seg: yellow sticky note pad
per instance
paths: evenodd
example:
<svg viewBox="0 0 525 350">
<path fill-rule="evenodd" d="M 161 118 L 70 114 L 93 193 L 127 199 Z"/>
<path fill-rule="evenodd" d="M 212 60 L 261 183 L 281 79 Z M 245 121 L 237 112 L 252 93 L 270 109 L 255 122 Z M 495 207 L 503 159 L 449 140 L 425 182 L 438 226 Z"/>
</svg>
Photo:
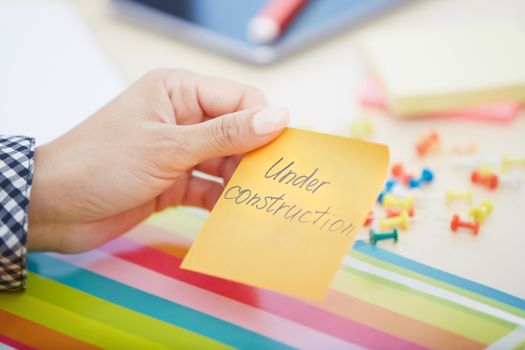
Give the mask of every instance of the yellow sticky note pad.
<svg viewBox="0 0 525 350">
<path fill-rule="evenodd" d="M 246 155 L 239 165 L 182 263 L 183 268 L 311 300 L 319 300 L 324 297 L 334 276 L 385 182 L 388 164 L 388 148 L 383 145 L 341 137 L 294 129 L 286 129 L 279 138 L 270 144 Z"/>
</svg>

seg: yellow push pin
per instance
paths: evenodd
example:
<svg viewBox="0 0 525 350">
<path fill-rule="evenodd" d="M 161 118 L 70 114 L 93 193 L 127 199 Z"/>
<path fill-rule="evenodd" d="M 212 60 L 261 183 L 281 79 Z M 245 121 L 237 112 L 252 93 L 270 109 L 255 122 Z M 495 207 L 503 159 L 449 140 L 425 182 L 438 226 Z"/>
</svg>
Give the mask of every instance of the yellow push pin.
<svg viewBox="0 0 525 350">
<path fill-rule="evenodd" d="M 496 173 L 495 172 L 495 171 L 489 167 L 484 165 L 481 165 L 478 169 L 478 173 L 483 177 L 490 176 Z"/>
<path fill-rule="evenodd" d="M 402 211 L 400 215 L 394 217 L 382 219 L 380 221 L 380 229 L 382 230 L 386 230 L 396 228 L 404 229 L 404 230 L 408 229 L 410 224 L 409 219 L 409 217 L 406 211 Z"/>
<path fill-rule="evenodd" d="M 506 157 L 507 156 L 502 156 L 501 166 L 501 170 L 502 172 L 506 172 L 508 171 L 510 167 L 516 166 L 520 166 L 525 167 L 525 158 L 514 158 L 514 159 Z"/>
<path fill-rule="evenodd" d="M 473 196 L 473 194 L 471 190 L 466 190 L 464 191 L 455 191 L 457 192 L 451 191 L 447 191 L 446 194 L 446 201 L 447 205 L 454 201 L 459 200 L 464 200 L 469 202 L 469 204 L 472 200 Z"/>
<path fill-rule="evenodd" d="M 368 119 L 364 119 L 364 120 L 355 121 L 350 124 L 350 132 L 352 137 L 360 139 L 363 139 L 372 137 L 374 132 L 374 127 L 372 121 Z"/>
<path fill-rule="evenodd" d="M 493 208 L 493 204 L 490 200 L 485 200 L 481 202 L 481 204 L 477 207 L 475 207 L 470 210 L 469 215 L 472 217 L 473 221 L 477 222 L 484 223 L 486 219 L 492 212 Z"/>
<path fill-rule="evenodd" d="M 405 210 L 409 210 L 413 208 L 414 202 L 414 197 L 412 196 L 408 196 L 404 198 L 400 198 L 395 196 L 391 194 L 386 194 L 383 199 L 383 203 L 382 203 L 385 208 L 400 208 Z"/>
</svg>

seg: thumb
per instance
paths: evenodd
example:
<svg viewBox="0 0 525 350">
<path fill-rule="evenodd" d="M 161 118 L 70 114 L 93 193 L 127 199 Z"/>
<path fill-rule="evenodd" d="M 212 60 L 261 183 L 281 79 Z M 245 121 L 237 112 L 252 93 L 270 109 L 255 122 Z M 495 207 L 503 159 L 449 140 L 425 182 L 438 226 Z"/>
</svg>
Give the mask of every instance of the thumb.
<svg viewBox="0 0 525 350">
<path fill-rule="evenodd" d="M 208 159 L 236 154 L 244 153 L 260 147 L 275 139 L 284 129 L 289 124 L 289 114 L 288 110 L 284 108 L 269 107 L 264 109 L 257 108 L 245 110 L 229 114 L 214 118 L 202 123 L 179 127 L 183 133 L 187 133 L 183 139 L 190 140 L 186 145 L 187 157 L 194 165 Z"/>
</svg>

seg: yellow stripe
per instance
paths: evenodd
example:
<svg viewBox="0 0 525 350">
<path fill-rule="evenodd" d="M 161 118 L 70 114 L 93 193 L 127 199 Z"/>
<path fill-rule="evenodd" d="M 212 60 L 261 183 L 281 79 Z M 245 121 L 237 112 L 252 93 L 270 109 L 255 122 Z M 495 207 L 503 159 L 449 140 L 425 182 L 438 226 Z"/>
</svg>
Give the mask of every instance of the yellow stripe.
<svg viewBox="0 0 525 350">
<path fill-rule="evenodd" d="M 34 297 L 26 293 L 9 293 L 1 296 L 0 309 L 11 313 L 23 318 L 29 319 L 44 326 L 75 338 L 100 347 L 110 349 L 138 348 L 157 349 L 168 349 L 161 345 L 103 324 L 97 321 L 86 318 L 67 310 L 48 303 Z"/>
<path fill-rule="evenodd" d="M 430 297 L 412 293 L 414 290 L 403 290 L 402 286 L 394 286 L 390 283 L 386 283 L 373 276 L 365 276 L 356 271 L 351 273 L 341 269 L 337 274 L 332 287 L 341 292 L 398 313 L 469 338 L 486 344 L 490 344 L 509 333 L 516 326 L 511 324 L 503 325 L 501 321 L 493 322 L 481 317 L 462 311 L 461 308 L 446 305 L 446 303 L 433 302 Z"/>
<path fill-rule="evenodd" d="M 187 348 L 192 347 L 222 349 L 229 349 L 229 347 L 216 341 L 184 329 L 125 308 L 56 282 L 33 273 L 28 273 L 29 285 L 26 293 L 47 302 L 113 327 L 172 348 Z"/>
</svg>

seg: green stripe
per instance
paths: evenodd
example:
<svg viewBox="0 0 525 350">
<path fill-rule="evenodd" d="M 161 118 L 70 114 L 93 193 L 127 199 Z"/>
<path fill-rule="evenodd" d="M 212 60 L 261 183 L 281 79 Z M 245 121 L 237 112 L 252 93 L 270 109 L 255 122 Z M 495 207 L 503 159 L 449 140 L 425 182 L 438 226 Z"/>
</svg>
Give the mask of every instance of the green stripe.
<svg viewBox="0 0 525 350">
<path fill-rule="evenodd" d="M 51 304 L 36 298 L 26 293 L 6 293 L 0 297 L 0 309 L 30 320 L 46 327 L 93 345 L 103 348 L 110 349 L 138 348 L 151 349 L 164 349 L 168 348 L 159 344 L 111 327 L 97 321 L 83 317 L 73 312 Z"/>
<path fill-rule="evenodd" d="M 401 274 L 405 276 L 413 278 L 443 289 L 462 295 L 466 297 L 510 313 L 520 317 L 525 317 L 525 311 L 473 292 L 432 278 L 381 260 L 358 251 L 352 250 L 349 255 L 359 260 L 376 266 L 381 268 Z"/>
<path fill-rule="evenodd" d="M 39 299 L 71 311 L 83 316 L 152 341 L 173 348 L 187 348 L 191 347 L 202 348 L 229 349 L 226 345 L 178 327 L 111 303 L 88 294 L 45 278 L 33 273 L 29 273 L 30 288 L 28 288 L 27 293 Z"/>
<path fill-rule="evenodd" d="M 483 343 L 489 344 L 499 339 L 515 329 L 515 325 L 499 319 L 487 319 L 484 314 L 473 314 L 473 310 L 459 307 L 455 304 L 412 289 L 392 281 L 367 273 L 362 272 L 345 266 L 336 276 L 332 287 L 339 291 L 370 303 L 426 323 Z"/>
</svg>

